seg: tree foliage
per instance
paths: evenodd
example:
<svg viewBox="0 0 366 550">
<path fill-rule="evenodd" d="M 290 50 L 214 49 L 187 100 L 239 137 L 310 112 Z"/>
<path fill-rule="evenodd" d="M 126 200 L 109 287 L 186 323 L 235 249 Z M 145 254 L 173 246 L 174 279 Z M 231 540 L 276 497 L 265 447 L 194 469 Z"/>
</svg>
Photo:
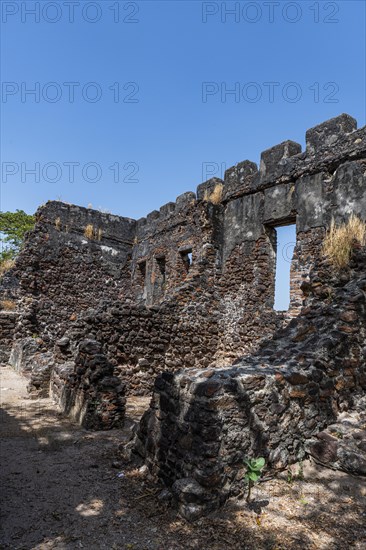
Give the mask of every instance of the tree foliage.
<svg viewBox="0 0 366 550">
<path fill-rule="evenodd" d="M 6 260 L 14 258 L 19 251 L 22 245 L 26 232 L 33 229 L 35 222 L 35 216 L 27 214 L 22 210 L 16 210 L 16 212 L 0 212 L 0 227 L 1 243 L 2 243 L 0 255 L 0 262 Z"/>
</svg>

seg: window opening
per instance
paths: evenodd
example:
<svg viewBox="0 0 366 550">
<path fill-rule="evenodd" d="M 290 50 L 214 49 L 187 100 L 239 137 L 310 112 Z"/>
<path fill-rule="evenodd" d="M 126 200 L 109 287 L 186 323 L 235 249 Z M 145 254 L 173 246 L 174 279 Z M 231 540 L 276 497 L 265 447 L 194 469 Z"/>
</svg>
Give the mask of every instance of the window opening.
<svg viewBox="0 0 366 550">
<path fill-rule="evenodd" d="M 187 273 L 190 269 L 192 264 L 192 249 L 188 249 L 181 252 L 180 253 L 184 267 Z"/>
<path fill-rule="evenodd" d="M 276 233 L 276 245 L 275 249 L 276 255 L 275 292 L 274 310 L 279 311 L 288 311 L 290 304 L 291 278 L 291 268 L 296 242 L 296 224 L 291 225 L 276 227 L 274 229 Z"/>
</svg>

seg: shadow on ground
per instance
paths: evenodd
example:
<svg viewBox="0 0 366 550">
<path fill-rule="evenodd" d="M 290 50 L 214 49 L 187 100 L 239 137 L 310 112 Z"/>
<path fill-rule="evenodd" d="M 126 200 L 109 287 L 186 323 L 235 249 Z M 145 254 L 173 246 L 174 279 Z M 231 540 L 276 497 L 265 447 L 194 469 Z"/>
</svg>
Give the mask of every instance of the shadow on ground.
<svg viewBox="0 0 366 550">
<path fill-rule="evenodd" d="M 121 448 L 128 439 L 131 427 L 147 405 L 147 401 L 129 404 L 129 417 L 126 430 L 91 433 L 75 426 L 56 412 L 50 400 L 31 401 L 26 398 L 22 380 L 9 369 L 6 390 L 2 379 L 1 440 L 1 548 L 5 550 L 28 549 L 99 549 L 160 550 L 195 549 L 206 550 L 239 549 L 243 550 L 320 549 L 328 550 L 349 548 L 360 549 L 366 548 L 366 500 L 365 481 L 343 474 L 306 472 L 293 471 L 287 478 L 269 481 L 258 486 L 253 493 L 256 504 L 250 508 L 241 500 L 228 502 L 222 510 L 191 525 L 179 519 L 169 503 L 164 505 L 158 498 L 159 490 L 144 471 L 123 463 L 121 457 Z M 19 386 L 12 391 L 14 379 Z M 302 476 L 311 476 L 309 480 L 301 480 Z"/>
</svg>

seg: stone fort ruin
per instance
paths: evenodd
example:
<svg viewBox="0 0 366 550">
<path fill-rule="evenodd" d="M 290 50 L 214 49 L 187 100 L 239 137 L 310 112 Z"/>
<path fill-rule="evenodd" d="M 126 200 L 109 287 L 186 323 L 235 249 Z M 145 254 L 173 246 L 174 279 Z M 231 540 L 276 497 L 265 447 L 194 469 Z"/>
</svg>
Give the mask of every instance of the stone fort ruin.
<svg viewBox="0 0 366 550">
<path fill-rule="evenodd" d="M 322 242 L 333 218 L 336 224 L 347 221 L 353 213 L 366 222 L 366 127 L 357 130 L 356 120 L 345 114 L 306 131 L 306 150 L 289 140 L 261 153 L 260 167 L 247 159 L 226 171 L 224 180 L 214 178 L 198 186 L 196 193 L 188 192 L 141 219 L 133 220 L 59 202 L 50 202 L 38 209 L 35 229 L 28 236 L 14 268 L 2 278 L 1 295 L 18 303 L 16 312 L 0 312 L 1 358 L 29 378 L 29 394 L 36 398 L 51 395 L 67 414 L 90 429 L 107 429 L 123 425 L 127 395 L 152 395 L 151 405 L 142 418 L 131 447 L 145 461 L 151 472 L 172 489 L 182 514 L 190 519 L 214 509 L 237 492 L 243 478 L 243 457 L 264 455 L 269 469 L 282 468 L 309 452 L 325 463 L 366 476 L 366 431 L 346 450 L 329 431 L 342 413 L 365 410 L 366 378 L 366 251 L 361 247 L 355 248 L 350 267 L 339 274 L 334 271 L 322 254 Z M 291 298 L 288 312 L 274 311 L 276 259 L 276 227 L 296 223 L 296 243 L 291 268 Z"/>
</svg>

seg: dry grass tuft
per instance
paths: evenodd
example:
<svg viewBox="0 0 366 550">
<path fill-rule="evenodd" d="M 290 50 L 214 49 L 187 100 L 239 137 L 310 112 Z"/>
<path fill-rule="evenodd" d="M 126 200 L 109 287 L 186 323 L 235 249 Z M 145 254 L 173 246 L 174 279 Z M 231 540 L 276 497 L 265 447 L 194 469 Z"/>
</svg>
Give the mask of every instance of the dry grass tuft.
<svg viewBox="0 0 366 550">
<path fill-rule="evenodd" d="M 11 269 L 15 266 L 15 260 L 13 259 L 5 259 L 7 260 L 3 260 L 0 264 L 0 277 L 2 276 Z"/>
<path fill-rule="evenodd" d="M 89 239 L 92 239 L 100 241 L 102 238 L 102 234 L 103 232 L 101 228 L 95 228 L 93 224 L 89 224 L 85 227 L 84 232 L 84 236 Z"/>
<path fill-rule="evenodd" d="M 1 310 L 10 311 L 14 311 L 16 308 L 16 304 L 14 301 L 10 300 L 4 300 L 0 301 L 0 306 Z"/>
<path fill-rule="evenodd" d="M 363 246 L 366 244 L 366 225 L 361 219 L 354 215 L 352 215 L 346 224 L 344 223 L 337 227 L 333 219 L 330 229 L 325 238 L 323 246 L 323 253 L 337 269 L 342 269 L 349 265 L 353 247 L 357 243 Z"/>
<path fill-rule="evenodd" d="M 205 201 L 210 202 L 214 204 L 220 204 L 222 200 L 223 192 L 223 184 L 219 183 L 217 184 L 216 184 L 212 192 L 210 194 L 208 190 L 205 191 L 203 199 Z"/>
<path fill-rule="evenodd" d="M 89 239 L 93 239 L 94 235 L 94 228 L 93 224 L 89 224 L 85 227 L 84 232 L 84 236 Z"/>
</svg>

